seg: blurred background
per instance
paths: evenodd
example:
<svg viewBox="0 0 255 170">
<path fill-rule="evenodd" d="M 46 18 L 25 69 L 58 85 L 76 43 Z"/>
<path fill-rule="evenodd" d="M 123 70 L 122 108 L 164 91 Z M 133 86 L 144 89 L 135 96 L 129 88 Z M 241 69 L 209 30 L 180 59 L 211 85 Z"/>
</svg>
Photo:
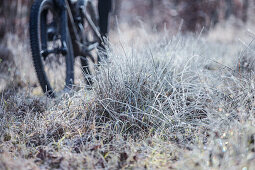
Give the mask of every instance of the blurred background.
<svg viewBox="0 0 255 170">
<path fill-rule="evenodd" d="M 134 22 L 138 19 L 151 24 L 151 26 L 157 28 L 158 31 L 165 27 L 169 29 L 174 29 L 179 28 L 180 23 L 182 27 L 182 31 L 200 31 L 203 27 L 207 30 L 213 27 L 217 24 L 232 18 L 235 18 L 241 22 L 244 23 L 253 16 L 254 6 L 254 2 L 251 0 L 134 0 L 130 1 L 124 0 L 116 0 L 114 11 L 114 15 L 119 17 L 121 21 Z"/>
<path fill-rule="evenodd" d="M 202 30 L 203 26 L 206 30 L 213 27 L 219 23 L 235 17 L 237 23 L 245 23 L 249 20 L 253 20 L 254 10 L 254 0 L 179 0 L 131 0 L 133 1 L 125 0 L 113 0 L 112 18 L 112 26 L 116 26 L 116 21 L 118 21 L 117 23 L 128 23 L 134 27 L 138 22 L 143 22 L 144 24 L 148 24 L 153 28 L 159 31 L 165 27 L 169 29 L 175 29 L 181 27 L 182 32 Z M 2 41 L 7 33 L 13 33 L 22 36 L 27 36 L 27 31 L 30 7 L 34 0 L 5 0 L 0 2 L 0 41 Z"/>
<path fill-rule="evenodd" d="M 111 23 L 110 25 L 112 33 L 121 25 L 124 25 L 127 30 L 142 24 L 146 27 L 157 32 L 165 30 L 169 30 L 173 32 L 181 31 L 183 34 L 190 32 L 200 32 L 207 33 L 218 25 L 231 21 L 235 27 L 242 28 L 247 23 L 254 23 L 255 21 L 253 16 L 255 12 L 254 8 L 255 4 L 255 1 L 251 0 L 113 0 Z M 20 69 L 21 66 L 24 71 L 24 63 L 27 63 L 27 70 L 32 69 L 31 59 L 24 56 L 30 56 L 28 28 L 29 16 L 30 8 L 34 0 L 1 0 L 0 5 L 0 78 L 8 79 L 13 76 L 15 80 L 22 79 L 31 82 L 31 72 L 19 71 L 11 68 Z M 16 61 L 18 57 L 20 59 Z"/>
</svg>

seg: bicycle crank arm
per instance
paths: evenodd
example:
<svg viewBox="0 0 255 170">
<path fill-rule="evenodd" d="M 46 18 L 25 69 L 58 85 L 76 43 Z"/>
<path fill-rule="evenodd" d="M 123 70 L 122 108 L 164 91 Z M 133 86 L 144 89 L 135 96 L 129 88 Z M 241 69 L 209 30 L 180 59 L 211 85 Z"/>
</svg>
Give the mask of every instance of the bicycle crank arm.
<svg viewBox="0 0 255 170">
<path fill-rule="evenodd" d="M 96 49 L 99 45 L 99 43 L 97 42 L 92 42 L 88 45 L 84 45 L 80 43 L 79 42 L 80 50 L 80 54 L 81 56 L 85 56 L 89 55 L 92 50 Z"/>
<path fill-rule="evenodd" d="M 99 43 L 98 42 L 94 42 L 94 43 L 89 44 L 91 45 L 86 46 L 86 48 L 85 48 L 87 52 L 90 52 L 99 46 Z"/>
</svg>

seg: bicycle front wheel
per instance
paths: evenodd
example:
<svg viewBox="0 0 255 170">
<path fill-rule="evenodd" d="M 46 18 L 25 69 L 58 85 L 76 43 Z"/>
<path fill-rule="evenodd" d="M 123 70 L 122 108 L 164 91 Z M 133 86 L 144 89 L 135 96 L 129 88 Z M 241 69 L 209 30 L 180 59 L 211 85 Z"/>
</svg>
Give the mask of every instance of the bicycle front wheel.
<svg viewBox="0 0 255 170">
<path fill-rule="evenodd" d="M 64 29 L 66 29 L 66 42 L 67 50 L 66 54 L 60 53 L 62 44 L 61 39 L 61 28 L 60 26 L 61 18 L 59 13 L 54 6 L 53 0 L 35 0 L 32 6 L 30 16 L 30 40 L 33 62 L 40 85 L 44 93 L 51 97 L 55 97 L 57 93 L 64 90 L 68 90 L 71 88 L 74 81 L 74 57 L 73 48 L 68 27 Z"/>
</svg>

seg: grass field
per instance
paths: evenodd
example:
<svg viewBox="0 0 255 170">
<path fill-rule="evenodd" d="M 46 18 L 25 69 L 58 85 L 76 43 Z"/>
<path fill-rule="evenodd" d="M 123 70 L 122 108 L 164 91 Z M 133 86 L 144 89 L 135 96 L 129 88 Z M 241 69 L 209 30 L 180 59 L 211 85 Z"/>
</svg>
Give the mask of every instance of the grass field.
<svg viewBox="0 0 255 170">
<path fill-rule="evenodd" d="M 160 33 L 148 31 L 143 27 L 126 29 L 122 27 L 112 34 L 108 52 L 109 61 L 99 68 L 94 78 L 95 83 L 92 90 L 86 90 L 80 83 L 81 89 L 72 95 L 65 94 L 57 99 L 50 99 L 42 95 L 35 76 L 30 54 L 28 40 L 19 40 L 16 36 L 10 35 L 8 46 L 13 51 L 15 67 L 10 69 L 10 77 L 2 89 L 0 108 L 0 169 L 148 169 L 240 169 L 244 170 L 255 169 L 255 107 L 254 42 L 254 27 L 250 25 L 239 27 L 228 24 L 223 24 L 205 35 L 199 33 L 185 35 L 168 31 Z"/>
</svg>

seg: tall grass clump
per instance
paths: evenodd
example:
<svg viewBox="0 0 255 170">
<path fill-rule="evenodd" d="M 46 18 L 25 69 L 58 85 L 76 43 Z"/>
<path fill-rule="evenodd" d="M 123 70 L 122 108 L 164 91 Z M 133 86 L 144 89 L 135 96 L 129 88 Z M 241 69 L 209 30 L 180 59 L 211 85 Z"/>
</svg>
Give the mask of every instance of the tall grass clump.
<svg viewBox="0 0 255 170">
<path fill-rule="evenodd" d="M 237 61 L 237 56 L 228 56 L 226 49 L 231 47 L 220 48 L 213 42 L 207 41 L 204 37 L 188 35 L 184 36 L 182 35 L 170 36 L 166 34 L 155 37 L 151 35 L 147 42 L 141 43 L 137 37 L 128 47 L 124 37 L 118 40 L 118 45 L 112 47 L 109 52 L 109 60 L 107 64 L 99 69 L 99 73 L 96 77 L 95 93 L 96 93 L 97 112 L 112 120 L 117 124 L 122 127 L 123 133 L 131 132 L 136 135 L 142 132 L 156 132 L 162 134 L 163 138 L 173 140 L 179 144 L 186 144 L 194 143 L 195 137 L 194 132 L 203 131 L 205 140 L 212 131 L 216 128 L 221 128 L 221 125 L 231 123 L 232 119 L 237 120 L 238 114 L 236 109 L 240 104 L 245 106 L 246 98 L 240 98 L 240 95 L 248 95 L 244 90 L 251 80 L 245 79 L 238 74 L 233 62 Z M 220 57 L 232 57 L 232 66 L 227 66 L 219 63 Z M 216 65 L 216 69 L 210 69 L 209 65 Z"/>
<path fill-rule="evenodd" d="M 19 88 L 8 88 L 1 93 L 0 112 L 0 169 L 15 168 L 18 164 L 22 170 L 31 167 L 38 167 L 44 169 L 94 169 L 147 168 L 156 169 L 160 168 L 193 169 L 228 169 L 232 167 L 243 168 L 253 167 L 255 148 L 254 112 L 255 104 L 255 78 L 253 64 L 246 63 L 252 63 L 254 51 L 253 42 L 242 50 L 238 42 L 224 43 L 213 40 L 205 36 L 195 35 L 170 35 L 166 33 L 153 33 L 138 29 L 133 32 L 127 30 L 119 35 L 112 36 L 107 51 L 108 59 L 101 64 L 93 78 L 94 84 L 91 91 L 84 88 L 72 94 L 65 94 L 56 99 L 34 96 L 25 89 Z"/>
</svg>

